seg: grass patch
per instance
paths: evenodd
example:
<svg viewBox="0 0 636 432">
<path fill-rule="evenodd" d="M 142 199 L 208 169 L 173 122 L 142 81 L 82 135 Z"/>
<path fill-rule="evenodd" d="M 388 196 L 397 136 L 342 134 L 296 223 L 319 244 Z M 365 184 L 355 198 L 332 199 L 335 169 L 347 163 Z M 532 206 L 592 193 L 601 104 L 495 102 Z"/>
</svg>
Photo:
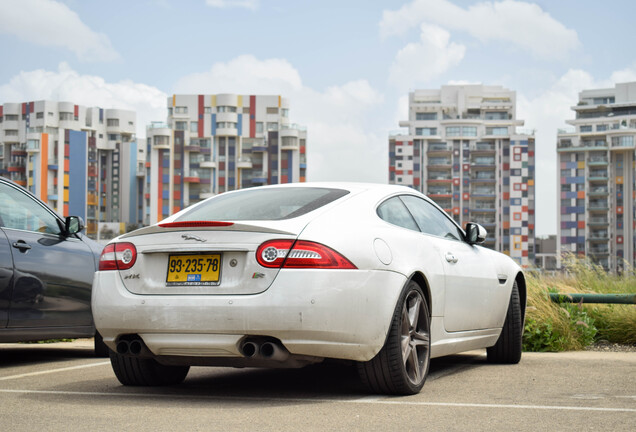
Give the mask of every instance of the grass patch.
<svg viewBox="0 0 636 432">
<path fill-rule="evenodd" d="M 555 303 L 550 300 L 549 293 L 632 294 L 636 293 L 636 276 L 631 268 L 625 266 L 626 270 L 621 276 L 608 273 L 599 266 L 584 258 L 577 258 L 573 256 L 566 256 L 564 260 L 565 273 L 555 277 L 531 273 L 527 274 L 528 300 L 523 346 L 525 351 L 559 351 L 583 349 L 597 341 L 604 340 L 611 343 L 630 344 L 636 345 L 636 305 L 620 305 Z"/>
</svg>

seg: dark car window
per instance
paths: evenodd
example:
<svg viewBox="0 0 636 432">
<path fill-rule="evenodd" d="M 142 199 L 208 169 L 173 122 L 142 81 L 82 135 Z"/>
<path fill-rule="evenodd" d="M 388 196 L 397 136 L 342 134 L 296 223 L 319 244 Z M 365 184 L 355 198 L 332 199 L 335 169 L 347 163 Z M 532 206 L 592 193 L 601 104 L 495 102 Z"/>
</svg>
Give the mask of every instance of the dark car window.
<svg viewBox="0 0 636 432">
<path fill-rule="evenodd" d="M 380 218 L 392 224 L 416 231 L 420 231 L 419 227 L 403 202 L 398 197 L 394 197 L 387 200 L 378 207 L 377 212 Z"/>
<path fill-rule="evenodd" d="M 448 216 L 424 199 L 410 195 L 401 195 L 401 199 L 415 219 L 422 232 L 433 235 L 457 240 L 461 240 L 463 235 L 459 227 L 452 222 Z"/>
<path fill-rule="evenodd" d="M 178 218 L 177 221 L 197 221 L 201 220 L 216 221 L 265 220 L 281 220 L 297 217 L 319 208 L 348 194 L 347 190 L 325 188 L 291 187 L 273 188 L 255 190 L 247 190 L 219 195 L 194 208 Z"/>
<path fill-rule="evenodd" d="M 56 217 L 31 197 L 27 194 L 15 188 L 0 182 L 0 218 L 2 221 L 3 227 L 8 228 L 43 233 L 60 234 L 61 230 Z"/>
</svg>

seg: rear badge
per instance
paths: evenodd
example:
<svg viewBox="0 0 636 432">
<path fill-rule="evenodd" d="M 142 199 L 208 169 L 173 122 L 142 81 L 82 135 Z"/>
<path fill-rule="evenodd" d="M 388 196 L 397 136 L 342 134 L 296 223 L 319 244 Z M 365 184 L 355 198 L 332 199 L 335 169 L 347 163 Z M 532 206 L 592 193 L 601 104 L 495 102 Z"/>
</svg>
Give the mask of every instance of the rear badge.
<svg viewBox="0 0 636 432">
<path fill-rule="evenodd" d="M 201 242 L 206 242 L 207 240 L 194 235 L 187 234 L 183 234 L 181 237 L 185 240 L 193 240 Z"/>
<path fill-rule="evenodd" d="M 259 272 L 255 272 L 252 276 L 252 279 L 257 279 L 264 278 L 265 276 L 264 274 Z"/>
</svg>

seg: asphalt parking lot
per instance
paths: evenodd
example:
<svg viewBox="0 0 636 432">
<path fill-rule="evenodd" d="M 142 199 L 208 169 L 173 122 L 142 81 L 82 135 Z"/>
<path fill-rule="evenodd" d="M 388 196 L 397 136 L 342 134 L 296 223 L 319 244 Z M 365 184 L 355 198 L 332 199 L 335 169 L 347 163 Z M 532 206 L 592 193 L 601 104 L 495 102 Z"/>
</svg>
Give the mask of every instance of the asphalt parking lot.
<svg viewBox="0 0 636 432">
<path fill-rule="evenodd" d="M 487 365 L 484 352 L 476 351 L 433 361 L 429 377 L 421 394 L 409 397 L 389 397 L 368 394 L 361 386 L 354 369 L 342 365 L 328 364 L 292 370 L 193 368 L 183 384 L 175 387 L 139 388 L 120 386 L 107 359 L 92 357 L 90 339 L 70 343 L 40 345 L 0 344 L 0 424 L 5 431 L 132 430 L 136 431 L 191 430 L 212 431 L 247 430 L 270 431 L 331 430 L 364 431 L 417 431 L 421 430 L 460 431 L 534 431 L 538 430 L 561 431 L 631 431 L 636 429 L 636 352 L 577 352 L 553 354 L 525 353 L 521 363 L 515 366 Z"/>
</svg>

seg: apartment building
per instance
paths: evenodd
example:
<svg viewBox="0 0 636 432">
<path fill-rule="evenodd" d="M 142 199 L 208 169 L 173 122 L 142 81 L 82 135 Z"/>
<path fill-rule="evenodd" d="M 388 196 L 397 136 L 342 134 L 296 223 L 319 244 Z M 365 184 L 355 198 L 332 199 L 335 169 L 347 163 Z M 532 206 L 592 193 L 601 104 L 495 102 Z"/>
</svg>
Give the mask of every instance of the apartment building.
<svg viewBox="0 0 636 432">
<path fill-rule="evenodd" d="M 201 200 L 223 192 L 259 185 L 304 182 L 306 175 L 306 128 L 290 123 L 288 99 L 275 95 L 253 95 L 218 94 L 214 95 L 174 95 L 167 100 L 168 115 L 166 123 L 153 123 L 147 129 L 147 171 L 145 224 L 151 224 Z"/>
<path fill-rule="evenodd" d="M 0 104 L 0 174 L 25 187 L 62 215 L 80 215 L 86 222 L 88 235 L 96 237 L 99 222 L 141 223 L 143 214 L 143 165 L 145 161 L 145 149 L 138 150 L 135 137 L 136 114 L 131 111 L 81 106 L 73 103 L 41 100 L 43 101 Z"/>
<path fill-rule="evenodd" d="M 534 135 L 517 133 L 517 129 L 525 123 L 516 118 L 516 93 L 500 86 L 470 85 L 449 85 L 433 90 L 416 90 L 409 94 L 409 118 L 399 123 L 406 131 L 393 134 L 389 137 L 389 183 L 410 186 L 428 195 L 463 226 L 470 221 L 480 223 L 488 230 L 487 246 L 507 254 L 525 267 L 534 263 L 535 209 L 535 144 Z"/>
<path fill-rule="evenodd" d="M 577 105 L 572 107 L 575 113 L 575 119 L 566 122 L 574 127 L 573 131 L 560 130 L 557 137 L 558 166 L 560 174 L 558 202 L 558 251 L 588 256 L 608 270 L 620 273 L 626 262 L 632 266 L 636 264 L 636 164 L 635 160 L 636 112 L 636 82 L 616 84 L 613 88 L 584 90 L 580 93 Z"/>
</svg>

